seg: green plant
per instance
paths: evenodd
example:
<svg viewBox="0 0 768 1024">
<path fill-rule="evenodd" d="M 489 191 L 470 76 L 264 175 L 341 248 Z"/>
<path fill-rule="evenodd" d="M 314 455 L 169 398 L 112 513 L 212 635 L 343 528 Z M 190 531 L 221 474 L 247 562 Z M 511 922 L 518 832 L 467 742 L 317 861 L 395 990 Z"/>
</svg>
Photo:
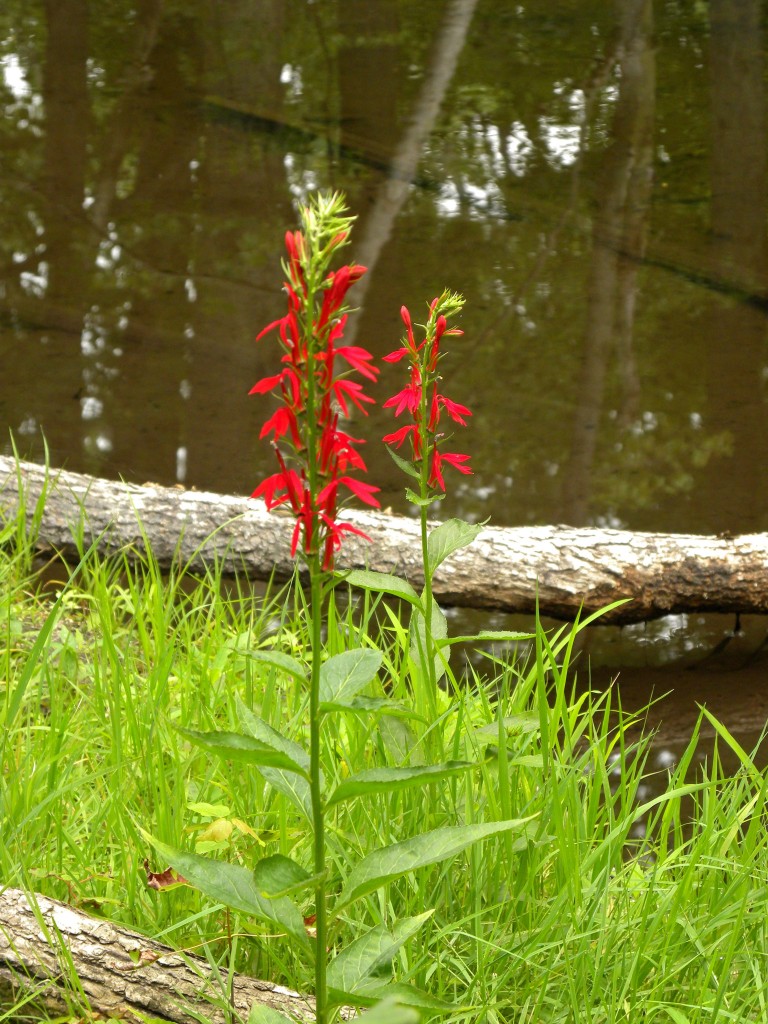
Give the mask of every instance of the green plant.
<svg viewBox="0 0 768 1024">
<path fill-rule="evenodd" d="M 309 577 L 309 664 L 283 652 L 256 651 L 252 655 L 307 688 L 308 750 L 271 727 L 244 703 L 239 704 L 240 732 L 180 730 L 186 739 L 220 756 L 256 767 L 269 783 L 306 815 L 313 835 L 312 869 L 281 853 L 259 858 L 252 869 L 175 850 L 154 839 L 154 845 L 185 878 L 228 906 L 277 924 L 313 958 L 317 1024 L 327 1024 L 338 1005 L 375 1006 L 380 1000 L 431 1005 L 426 993 L 382 982 L 377 973 L 428 920 L 432 910 L 365 930 L 347 947 L 328 957 L 339 923 L 351 905 L 412 872 L 445 861 L 488 836 L 525 829 L 526 819 L 445 825 L 375 849 L 333 879 L 328 866 L 329 814 L 353 800 L 444 783 L 478 766 L 463 760 L 364 767 L 334 786 L 328 786 L 321 767 L 332 723 L 339 731 L 347 714 L 380 717 L 392 703 L 386 696 L 362 696 L 376 678 L 384 657 L 371 640 L 326 656 L 321 636 L 331 593 L 338 582 L 333 573 L 334 555 L 346 533 L 362 532 L 337 518 L 343 490 L 375 506 L 374 488 L 351 474 L 366 469 L 354 439 L 340 427 L 340 416 L 371 401 L 349 372 L 376 380 L 369 352 L 340 344 L 347 315 L 344 302 L 348 289 L 365 271 L 356 264 L 329 272 L 331 256 L 347 241 L 352 222 L 339 195 L 315 197 L 301 212 L 302 230 L 287 234 L 286 288 L 289 312 L 258 335 L 277 329 L 283 351 L 281 372 L 257 382 L 251 393 L 279 392 L 280 404 L 261 431 L 272 438 L 280 470 L 256 488 L 270 509 L 288 504 L 295 518 L 291 552 L 301 555 Z M 424 453 L 419 478 L 425 564 L 425 589 L 420 598 L 406 582 L 370 574 L 353 574 L 348 581 L 383 593 L 395 591 L 412 605 L 412 649 L 428 681 L 429 709 L 435 719 L 436 660 L 444 660 L 437 641 L 446 639 L 445 618 L 432 597 L 431 577 L 441 560 L 473 539 L 478 529 L 454 520 L 427 535 L 426 514 L 437 486 L 445 489 L 439 464 L 451 461 L 465 473 L 464 456 L 440 454 L 437 427 L 441 407 L 461 422 L 465 409 L 437 393 L 438 344 L 447 327 L 444 313 L 460 308 L 460 300 L 448 294 L 432 304 L 424 358 L 419 355 L 408 320 L 410 355 L 414 361 L 410 389 L 420 429 L 413 453 Z M 307 890 L 314 891 L 313 934 L 309 935 L 304 916 L 294 898 Z M 391 1024 L 416 1019 L 411 1008 L 384 1003 Z M 251 1024 L 277 1018 L 261 1008 L 254 1008 Z M 382 1008 L 368 1012 L 372 1020 L 385 1012 Z"/>
</svg>

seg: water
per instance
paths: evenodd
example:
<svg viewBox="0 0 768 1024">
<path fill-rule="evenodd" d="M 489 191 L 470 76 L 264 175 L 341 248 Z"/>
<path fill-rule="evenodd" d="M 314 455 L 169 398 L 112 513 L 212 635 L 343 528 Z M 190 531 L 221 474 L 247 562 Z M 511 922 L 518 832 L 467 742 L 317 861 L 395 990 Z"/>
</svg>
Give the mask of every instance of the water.
<svg viewBox="0 0 768 1024">
<path fill-rule="evenodd" d="M 279 263 L 284 230 L 295 223 L 295 204 L 317 187 L 343 189 L 359 218 L 351 258 L 369 265 L 348 334 L 380 356 L 398 345 L 401 303 L 417 312 L 445 286 L 465 293 L 464 335 L 445 362 L 444 390 L 476 413 L 456 447 L 471 452 L 476 475 L 453 479 L 442 512 L 507 525 L 561 523 L 704 533 L 768 531 L 767 276 L 766 19 L 761 1 L 542 0 L 502 6 L 492 0 L 312 2 L 261 0 L 62 4 L 7 0 L 0 15 L 0 238 L 0 419 L 30 458 L 42 458 L 44 433 L 54 464 L 98 475 L 248 494 L 273 463 L 257 436 L 266 409 L 246 392 L 274 365 L 275 349 L 252 338 L 283 309 Z M 706 673 L 729 695 L 721 711 L 741 734 L 763 727 L 764 623 L 744 621 L 743 659 L 706 660 L 735 625 L 731 619 L 688 617 L 627 631 L 602 630 L 588 640 L 597 678 L 619 676 L 623 694 L 676 689 L 666 721 L 680 721 L 707 690 Z M 381 409 L 354 428 L 371 439 L 366 458 L 387 506 L 406 512 L 399 473 L 375 441 L 393 425 Z M 379 398 L 400 389 L 397 367 L 385 370 Z M 706 666 L 683 671 L 687 658 Z"/>
</svg>

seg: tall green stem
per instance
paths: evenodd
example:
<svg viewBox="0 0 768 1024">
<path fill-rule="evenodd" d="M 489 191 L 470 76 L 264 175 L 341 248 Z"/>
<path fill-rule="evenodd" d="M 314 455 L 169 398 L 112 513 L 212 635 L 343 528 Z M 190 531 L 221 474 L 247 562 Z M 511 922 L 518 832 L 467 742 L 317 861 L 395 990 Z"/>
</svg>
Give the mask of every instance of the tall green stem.
<svg viewBox="0 0 768 1024">
<path fill-rule="evenodd" d="M 310 608 L 311 620 L 312 652 L 310 693 L 310 784 L 313 828 L 314 872 L 318 880 L 315 887 L 316 940 L 315 973 L 316 1024 L 327 1024 L 327 995 L 326 972 L 327 927 L 324 810 L 321 783 L 321 757 L 320 669 L 322 662 L 322 646 L 323 578 L 319 555 L 315 553 L 309 558 L 311 603 Z"/>
<path fill-rule="evenodd" d="M 308 341 L 306 382 L 307 388 L 306 404 L 308 412 L 305 436 L 307 448 L 307 475 L 312 504 L 311 537 L 307 559 L 310 581 L 311 651 L 310 710 L 310 784 L 313 834 L 314 872 L 318 880 L 315 887 L 316 940 L 315 955 L 316 1024 L 327 1024 L 327 994 L 326 971 L 327 928 L 324 809 L 321 782 L 321 741 L 320 672 L 322 661 L 323 574 L 318 544 L 320 521 L 316 506 L 319 485 L 317 459 L 317 437 L 315 360 L 313 320 L 317 285 L 314 264 L 307 267 L 307 289 L 304 331 Z"/>
<path fill-rule="evenodd" d="M 420 516 L 422 559 L 424 574 L 423 602 L 425 619 L 424 628 L 424 659 L 426 666 L 428 685 L 428 708 L 430 720 L 434 720 L 437 707 L 436 695 L 437 681 L 435 666 L 435 653 L 432 632 L 432 609 L 433 605 L 432 584 L 432 577 L 428 549 L 428 512 L 429 506 L 426 502 L 430 494 L 429 477 L 430 434 L 428 428 L 428 389 L 423 386 L 421 397 L 421 450 L 423 454 L 420 470 L 420 496 L 422 500 L 420 507 Z M 425 367 L 422 371 L 422 381 L 426 377 Z"/>
</svg>

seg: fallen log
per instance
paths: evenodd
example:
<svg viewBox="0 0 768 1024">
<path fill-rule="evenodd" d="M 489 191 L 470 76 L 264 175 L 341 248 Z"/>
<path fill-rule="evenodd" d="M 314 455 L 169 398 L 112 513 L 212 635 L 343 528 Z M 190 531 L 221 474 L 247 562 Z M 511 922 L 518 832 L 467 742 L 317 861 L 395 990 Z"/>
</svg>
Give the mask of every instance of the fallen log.
<svg viewBox="0 0 768 1024">
<path fill-rule="evenodd" d="M 10 990 L 15 997 L 32 998 L 54 1013 L 72 1012 L 72 1005 L 87 1000 L 88 1006 L 77 1006 L 81 1016 L 89 1009 L 99 1015 L 146 1024 L 147 1016 L 184 1024 L 196 1024 L 203 1019 L 215 1024 L 230 1024 L 233 1019 L 247 1020 L 251 1006 L 259 1002 L 302 1024 L 315 1022 L 314 1000 L 287 988 L 239 975 L 216 974 L 203 957 L 176 951 L 131 930 L 87 914 L 60 901 L 41 896 L 28 897 L 21 889 L 9 888 L 0 893 L 0 987 Z"/>
<path fill-rule="evenodd" d="M 638 622 L 680 612 L 768 613 L 768 533 L 718 537 L 555 526 L 505 528 L 485 526 L 473 544 L 444 561 L 435 578 L 434 591 L 441 604 L 530 614 L 538 603 L 541 614 L 568 620 L 624 598 L 630 601 L 601 618 L 602 623 Z M 103 552 L 143 552 L 145 534 L 161 567 L 179 563 L 198 569 L 215 559 L 226 573 L 242 573 L 255 580 L 290 578 L 293 568 L 289 545 L 294 521 L 289 513 L 268 513 L 261 502 L 243 497 L 113 481 L 45 467 L 0 456 L 0 509 L 7 518 L 15 515 L 22 501 L 31 522 L 38 499 L 46 495 L 38 530 L 40 542 L 70 557 L 77 553 L 75 539 L 81 522 L 86 543 L 97 536 Z M 338 568 L 366 568 L 401 575 L 418 587 L 422 581 L 419 524 L 408 517 L 350 510 L 340 516 L 365 531 L 371 543 L 349 536 L 338 560 Z"/>
</svg>

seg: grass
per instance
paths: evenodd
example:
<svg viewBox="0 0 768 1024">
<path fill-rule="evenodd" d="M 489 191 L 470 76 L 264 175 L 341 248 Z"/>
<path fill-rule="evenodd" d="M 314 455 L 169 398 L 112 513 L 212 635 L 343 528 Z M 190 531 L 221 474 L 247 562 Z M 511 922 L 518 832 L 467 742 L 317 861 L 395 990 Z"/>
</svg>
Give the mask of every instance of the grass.
<svg viewBox="0 0 768 1024">
<path fill-rule="evenodd" d="M 657 785 L 655 797 L 642 801 L 651 737 L 617 705 L 614 693 L 577 692 L 569 657 L 578 626 L 566 626 L 509 652 L 488 652 L 485 671 L 464 668 L 441 696 L 437 719 L 342 714 L 323 766 L 328 785 L 363 767 L 453 759 L 476 760 L 478 768 L 447 783 L 340 804 L 329 820 L 328 853 L 336 885 L 351 862 L 378 847 L 442 825 L 533 816 L 526 835 L 505 834 L 442 864 L 426 867 L 350 906 L 334 941 L 342 949 L 364 928 L 434 910 L 426 926 L 395 957 L 394 975 L 455 1006 L 434 1019 L 491 1024 L 550 1022 L 681 1024 L 768 1020 L 768 853 L 766 849 L 766 775 L 718 722 L 701 714 L 717 731 L 718 745 L 703 769 L 693 767 L 699 726 L 679 763 Z M 249 865 L 265 854 L 282 853 L 312 867 L 311 833 L 303 816 L 255 771 L 222 762 L 186 742 L 175 727 L 236 729 L 238 697 L 275 728 L 306 741 L 306 693 L 249 653 L 270 646 L 302 658 L 309 642 L 302 594 L 294 584 L 260 597 L 222 578 L 216 566 L 196 577 L 182 567 L 164 575 L 151 556 L 104 558 L 86 549 L 76 571 L 42 587 L 32 559 L 39 508 L 29 528 L 22 512 L 0 528 L 0 884 L 24 887 L 66 900 L 186 949 L 202 950 L 216 963 L 303 990 L 312 986 L 311 968 L 284 938 L 211 902 L 186 885 L 161 893 L 148 888 L 144 864 L 162 872 L 140 829 L 172 845 Z M 386 653 L 379 684 L 405 708 L 427 706 L 408 653 L 407 636 L 394 610 L 365 596 L 332 608 L 325 641 L 329 654 L 375 641 Z M 739 769 L 726 777 L 717 751 L 726 747 L 738 757 Z M 6 1016 L 27 1014 L 20 1006 L 3 1008 Z"/>
</svg>

